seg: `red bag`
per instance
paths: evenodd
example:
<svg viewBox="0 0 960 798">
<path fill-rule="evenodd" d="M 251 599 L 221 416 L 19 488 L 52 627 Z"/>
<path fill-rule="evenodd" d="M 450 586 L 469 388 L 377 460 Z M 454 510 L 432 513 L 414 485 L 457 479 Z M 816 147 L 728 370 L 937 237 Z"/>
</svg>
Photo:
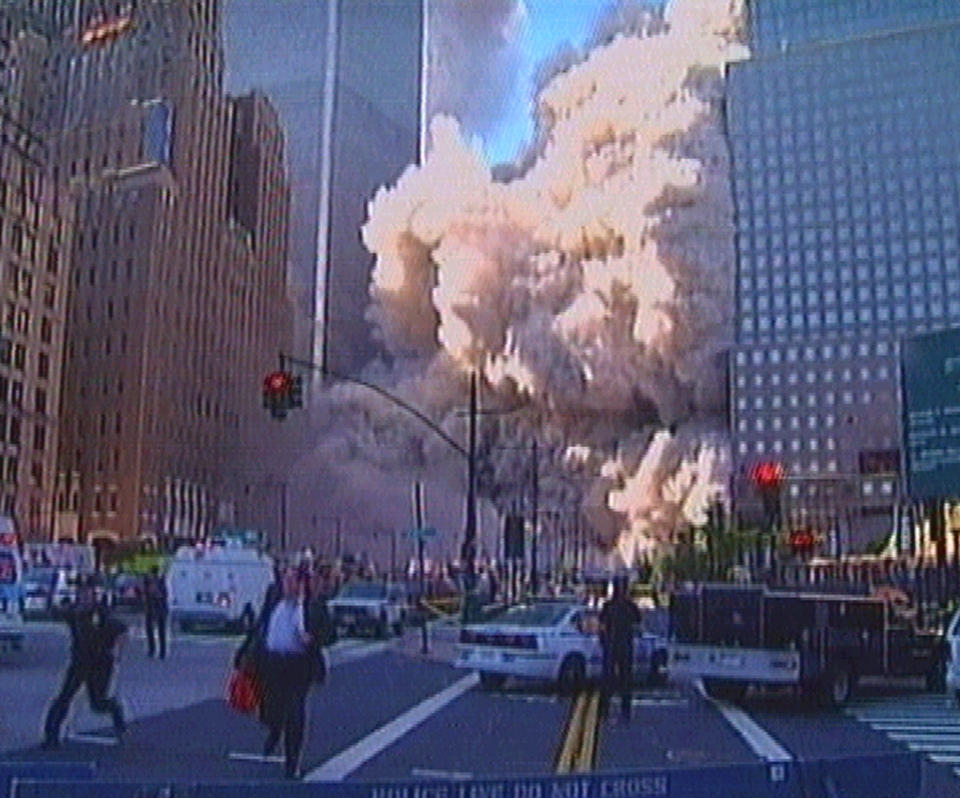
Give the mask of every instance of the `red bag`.
<svg viewBox="0 0 960 798">
<path fill-rule="evenodd" d="M 227 689 L 227 700 L 230 707 L 241 714 L 250 714 L 256 711 L 261 699 L 261 687 L 258 681 L 251 673 L 240 670 L 234 670 L 230 677 Z"/>
</svg>

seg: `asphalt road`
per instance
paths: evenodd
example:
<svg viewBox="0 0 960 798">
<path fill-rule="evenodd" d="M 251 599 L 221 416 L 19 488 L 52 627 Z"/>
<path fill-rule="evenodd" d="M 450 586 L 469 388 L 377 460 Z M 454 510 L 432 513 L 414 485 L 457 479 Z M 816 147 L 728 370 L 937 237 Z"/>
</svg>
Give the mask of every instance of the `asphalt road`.
<svg viewBox="0 0 960 798">
<path fill-rule="evenodd" d="M 309 779 L 346 782 L 392 780 L 547 775 L 554 772 L 574 702 L 543 685 L 509 685 L 503 691 L 485 692 L 470 673 L 449 667 L 452 634 L 435 636 L 429 656 L 420 656 L 417 632 L 412 630 L 402 640 L 385 641 L 341 640 L 331 652 L 333 667 L 329 683 L 312 691 L 309 702 L 309 733 L 303 763 Z M 0 705 L 17 709 L 0 714 L 0 758 L 23 760 L 96 761 L 98 778 L 109 781 L 272 781 L 280 775 L 281 762 L 260 757 L 264 731 L 254 719 L 231 712 L 222 699 L 236 638 L 213 635 L 176 636 L 167 662 L 146 659 L 143 638 L 136 628 L 126 650 L 116 686 L 133 719 L 123 745 L 116 745 L 106 720 L 89 712 L 84 695 L 78 696 L 68 738 L 60 750 L 42 753 L 36 746 L 41 719 L 62 675 L 67 646 L 65 630 L 50 624 L 31 625 L 27 652 L 0 661 Z M 600 772 L 813 760 L 851 755 L 918 750 L 923 756 L 924 797 L 960 796 L 960 711 L 946 696 L 929 694 L 910 683 L 891 686 L 865 685 L 845 713 L 812 708 L 789 695 L 751 693 L 739 706 L 708 700 L 691 685 L 644 689 L 634 697 L 632 723 L 600 722 L 594 769 Z"/>
</svg>

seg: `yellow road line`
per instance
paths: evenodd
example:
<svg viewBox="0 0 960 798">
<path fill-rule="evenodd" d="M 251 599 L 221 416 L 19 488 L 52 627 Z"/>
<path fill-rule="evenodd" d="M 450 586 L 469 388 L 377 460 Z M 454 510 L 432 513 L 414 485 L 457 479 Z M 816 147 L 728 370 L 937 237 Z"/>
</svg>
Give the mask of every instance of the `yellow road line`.
<svg viewBox="0 0 960 798">
<path fill-rule="evenodd" d="M 556 765 L 556 773 L 561 774 L 568 774 L 572 771 L 576 755 L 577 755 L 582 735 L 583 723 L 587 701 L 586 693 L 580 692 L 573 704 L 568 720 L 564 739 Z"/>
<path fill-rule="evenodd" d="M 575 763 L 576 772 L 583 773 L 593 771 L 596 746 L 598 722 L 599 692 L 595 690 L 590 693 L 583 723 L 581 743 L 579 750 L 579 755 Z"/>
<path fill-rule="evenodd" d="M 573 705 L 567 725 L 563 743 L 556 765 L 556 773 L 562 774 L 591 772 L 593 768 L 596 750 L 600 695 L 597 690 L 579 692 Z"/>
</svg>

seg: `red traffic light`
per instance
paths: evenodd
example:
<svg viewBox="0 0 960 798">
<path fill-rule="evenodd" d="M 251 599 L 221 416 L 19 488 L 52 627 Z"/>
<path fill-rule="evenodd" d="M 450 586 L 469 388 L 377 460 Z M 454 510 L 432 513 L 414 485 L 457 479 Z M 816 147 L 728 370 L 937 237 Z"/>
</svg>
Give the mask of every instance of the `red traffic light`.
<svg viewBox="0 0 960 798">
<path fill-rule="evenodd" d="M 758 488 L 765 489 L 777 488 L 782 484 L 784 477 L 784 470 L 782 464 L 778 462 L 761 462 L 753 466 L 750 473 L 751 479 Z"/>
<path fill-rule="evenodd" d="M 264 392 L 273 396 L 283 396 L 288 394 L 292 391 L 293 383 L 293 377 L 289 372 L 281 371 L 276 371 L 271 373 L 265 378 L 264 385 Z"/>
<path fill-rule="evenodd" d="M 817 542 L 817 538 L 813 531 L 809 529 L 797 529 L 790 532 L 789 539 L 789 544 L 793 552 L 797 554 L 802 554 L 812 552 Z"/>
</svg>

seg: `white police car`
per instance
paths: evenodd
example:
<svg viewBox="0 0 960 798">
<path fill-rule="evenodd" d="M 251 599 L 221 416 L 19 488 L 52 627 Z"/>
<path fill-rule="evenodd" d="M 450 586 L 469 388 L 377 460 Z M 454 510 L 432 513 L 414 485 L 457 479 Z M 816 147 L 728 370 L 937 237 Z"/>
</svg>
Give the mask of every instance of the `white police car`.
<svg viewBox="0 0 960 798">
<path fill-rule="evenodd" d="M 456 667 L 478 671 L 483 687 L 498 688 L 510 677 L 556 682 L 561 690 L 569 691 L 602 675 L 602 650 L 599 639 L 599 611 L 574 600 L 547 600 L 513 606 L 494 621 L 467 625 L 461 631 L 455 662 Z M 649 631 L 638 632 L 635 643 L 634 673 L 636 678 L 655 683 L 664 680 L 667 657 L 665 636 Z"/>
</svg>

